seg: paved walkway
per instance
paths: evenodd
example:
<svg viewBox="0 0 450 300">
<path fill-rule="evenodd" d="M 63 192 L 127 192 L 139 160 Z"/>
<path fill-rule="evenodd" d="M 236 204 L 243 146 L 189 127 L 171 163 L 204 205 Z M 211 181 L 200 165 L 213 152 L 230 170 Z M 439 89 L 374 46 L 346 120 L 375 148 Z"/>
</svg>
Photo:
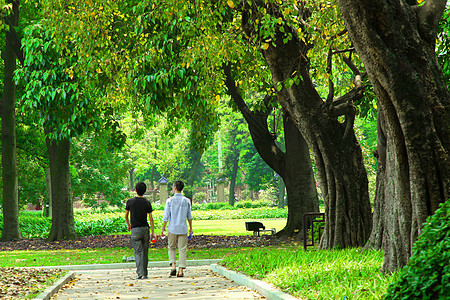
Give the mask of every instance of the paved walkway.
<svg viewBox="0 0 450 300">
<path fill-rule="evenodd" d="M 109 269 L 87 270 L 75 270 L 75 278 L 63 286 L 51 299 L 75 299 L 79 300 L 90 299 L 164 299 L 168 298 L 201 299 L 267 299 L 246 286 L 242 286 L 230 280 L 211 271 L 211 266 L 194 266 L 188 267 L 185 271 L 185 277 L 180 278 L 174 277 L 169 277 L 170 268 L 158 267 L 149 268 L 149 278 L 145 280 L 136 280 L 135 268 Z"/>
</svg>

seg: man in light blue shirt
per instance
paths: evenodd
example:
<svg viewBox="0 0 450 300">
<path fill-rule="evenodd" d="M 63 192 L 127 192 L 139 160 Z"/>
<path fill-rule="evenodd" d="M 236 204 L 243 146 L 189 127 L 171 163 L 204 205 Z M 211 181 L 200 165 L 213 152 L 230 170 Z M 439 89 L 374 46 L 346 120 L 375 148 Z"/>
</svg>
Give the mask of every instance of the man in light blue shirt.
<svg viewBox="0 0 450 300">
<path fill-rule="evenodd" d="M 181 192 L 184 188 L 184 183 L 181 181 L 175 181 L 172 189 L 174 196 L 166 200 L 163 218 L 162 235 L 164 235 L 167 222 L 169 222 L 168 233 L 169 262 L 172 267 L 170 275 L 171 276 L 183 277 L 183 271 L 186 267 L 186 256 L 188 240 L 188 235 L 187 237 L 188 230 L 186 222 L 189 224 L 189 233 L 193 234 L 192 225 L 192 215 L 191 210 L 192 208 L 190 199 L 183 196 Z M 175 252 L 177 245 L 179 250 L 179 264 L 178 275 L 176 272 L 176 254 Z"/>
</svg>

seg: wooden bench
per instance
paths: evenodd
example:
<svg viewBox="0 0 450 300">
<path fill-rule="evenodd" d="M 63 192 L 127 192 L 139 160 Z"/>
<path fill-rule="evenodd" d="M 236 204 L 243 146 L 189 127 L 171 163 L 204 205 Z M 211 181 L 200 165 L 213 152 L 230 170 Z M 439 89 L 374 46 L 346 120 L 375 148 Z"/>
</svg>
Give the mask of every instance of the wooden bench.
<svg viewBox="0 0 450 300">
<path fill-rule="evenodd" d="M 253 231 L 253 236 L 259 236 L 260 234 L 260 232 L 271 232 L 272 235 L 276 233 L 276 229 L 275 228 L 269 229 L 265 229 L 265 226 L 260 222 L 245 222 L 247 232 L 248 231 Z"/>
</svg>

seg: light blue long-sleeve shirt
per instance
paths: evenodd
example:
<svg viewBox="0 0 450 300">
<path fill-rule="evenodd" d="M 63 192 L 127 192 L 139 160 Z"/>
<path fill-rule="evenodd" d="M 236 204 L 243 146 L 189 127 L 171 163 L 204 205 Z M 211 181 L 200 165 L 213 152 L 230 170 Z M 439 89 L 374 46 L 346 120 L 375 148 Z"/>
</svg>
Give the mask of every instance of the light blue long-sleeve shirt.
<svg viewBox="0 0 450 300">
<path fill-rule="evenodd" d="M 173 234 L 186 234 L 188 231 L 187 220 L 192 220 L 191 203 L 189 199 L 185 197 L 180 193 L 175 193 L 173 197 L 167 199 L 165 206 L 163 218 L 163 222 L 169 222 L 168 231 Z"/>
</svg>

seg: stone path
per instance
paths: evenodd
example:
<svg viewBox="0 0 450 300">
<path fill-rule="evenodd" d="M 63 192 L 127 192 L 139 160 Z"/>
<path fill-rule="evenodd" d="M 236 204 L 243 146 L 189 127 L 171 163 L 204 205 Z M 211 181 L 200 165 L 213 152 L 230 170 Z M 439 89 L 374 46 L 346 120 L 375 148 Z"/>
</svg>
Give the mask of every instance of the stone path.
<svg viewBox="0 0 450 300">
<path fill-rule="evenodd" d="M 192 266 L 185 269 L 185 277 L 180 278 L 174 277 L 169 277 L 170 268 L 154 267 L 149 269 L 149 278 L 145 280 L 136 280 L 135 268 L 100 270 L 77 270 L 75 279 L 63 286 L 51 299 L 74 299 L 78 300 L 91 299 L 165 299 L 169 298 L 196 299 L 267 299 L 246 286 L 241 286 L 226 278 L 218 275 L 211 271 L 210 266 Z"/>
</svg>

